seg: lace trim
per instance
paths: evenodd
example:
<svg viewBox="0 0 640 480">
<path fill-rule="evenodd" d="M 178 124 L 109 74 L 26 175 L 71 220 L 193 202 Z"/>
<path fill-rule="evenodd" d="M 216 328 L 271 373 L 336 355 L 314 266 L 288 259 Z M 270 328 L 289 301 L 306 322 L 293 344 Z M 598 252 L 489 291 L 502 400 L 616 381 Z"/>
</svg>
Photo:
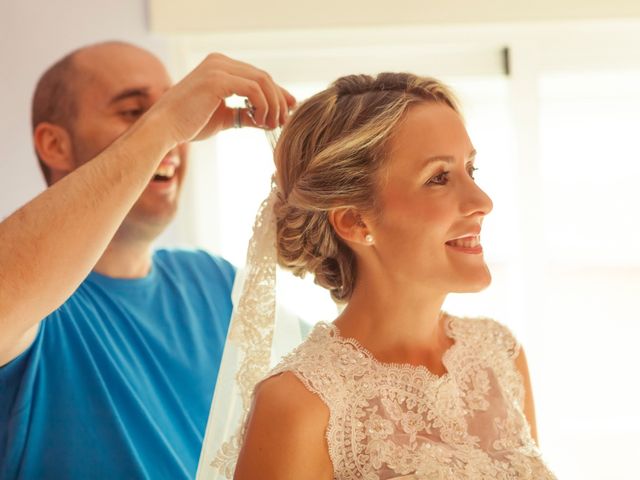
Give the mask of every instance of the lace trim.
<svg viewBox="0 0 640 480">
<path fill-rule="evenodd" d="M 407 363 L 381 362 L 365 347 L 356 339 L 342 336 L 338 327 L 334 323 L 327 324 L 330 329 L 330 334 L 339 342 L 343 344 L 350 344 L 357 350 L 361 352 L 378 368 L 388 368 L 401 369 L 405 368 L 416 369 L 423 372 L 426 377 L 433 380 L 440 381 L 444 380 L 449 374 L 448 359 L 459 344 L 451 327 L 454 318 L 442 311 L 442 316 L 445 318 L 444 323 L 444 329 L 446 334 L 449 338 L 454 340 L 454 343 L 443 353 L 441 361 L 448 371 L 442 375 L 438 375 L 434 373 L 425 366 L 421 365 L 414 365 Z"/>
<path fill-rule="evenodd" d="M 444 329 L 455 342 L 442 357 L 448 372 L 439 377 L 425 367 L 406 364 L 388 364 L 380 362 L 354 339 L 342 338 L 336 325 L 318 324 L 307 340 L 269 374 L 273 375 L 286 371 L 294 373 L 308 390 L 318 395 L 329 409 L 329 422 L 325 433 L 336 479 L 388 479 L 400 477 L 445 479 L 472 478 L 502 479 L 519 478 L 554 478 L 541 460 L 522 410 L 524 389 L 521 376 L 513 360 L 519 350 L 519 345 L 507 328 L 489 319 L 462 319 L 448 317 Z"/>
<path fill-rule="evenodd" d="M 276 188 L 273 184 L 271 193 L 259 208 L 253 228 L 253 234 L 248 248 L 246 276 L 239 302 L 232 316 L 225 350 L 230 349 L 238 353 L 239 363 L 235 377 L 236 398 L 240 397 L 242 406 L 241 419 L 235 434 L 222 443 L 210 465 L 227 478 L 232 478 L 241 446 L 245 421 L 251 406 L 254 388 L 267 373 L 269 368 L 274 328 L 275 310 L 276 253 L 275 242 L 276 223 L 273 208 L 277 195 Z M 215 411 L 210 415 L 224 415 L 224 411 Z"/>
</svg>

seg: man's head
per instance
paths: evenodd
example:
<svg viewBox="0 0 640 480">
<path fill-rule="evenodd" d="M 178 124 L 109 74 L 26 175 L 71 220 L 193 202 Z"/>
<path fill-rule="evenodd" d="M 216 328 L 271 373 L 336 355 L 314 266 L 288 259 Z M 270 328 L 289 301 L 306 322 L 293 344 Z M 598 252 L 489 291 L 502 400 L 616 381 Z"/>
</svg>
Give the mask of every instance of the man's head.
<svg viewBox="0 0 640 480">
<path fill-rule="evenodd" d="M 172 83 L 166 70 L 160 61 L 150 53 L 132 45 L 120 42 L 107 42 L 82 48 L 67 55 L 47 70 L 40 79 L 33 97 L 32 118 L 34 146 L 47 183 L 51 185 L 95 157 L 135 123 L 138 118 L 156 102 Z M 178 195 L 186 164 L 186 148 L 180 147 L 169 153 L 158 170 L 164 176 L 156 175 L 145 190 L 124 221 L 119 233 L 136 238 L 153 238 L 160 233 L 175 213 Z"/>
</svg>

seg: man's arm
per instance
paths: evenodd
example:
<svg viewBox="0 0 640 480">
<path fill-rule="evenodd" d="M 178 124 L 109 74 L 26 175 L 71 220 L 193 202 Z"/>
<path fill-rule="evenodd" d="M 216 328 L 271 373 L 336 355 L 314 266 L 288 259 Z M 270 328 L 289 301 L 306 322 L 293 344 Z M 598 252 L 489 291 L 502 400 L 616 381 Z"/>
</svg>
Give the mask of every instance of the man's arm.
<svg viewBox="0 0 640 480">
<path fill-rule="evenodd" d="M 268 75 L 256 68 L 214 53 L 178 84 L 172 88 L 130 129 L 99 155 L 59 181 L 0 223 L 0 365 L 4 365 L 24 350 L 34 338 L 40 320 L 64 303 L 89 273 L 101 256 L 126 215 L 146 186 L 166 153 L 180 143 L 207 137 L 232 124 L 232 112 L 224 104 L 224 98 L 234 94 L 248 97 L 256 109 L 254 116 L 259 124 L 271 127 L 283 123 L 287 109 L 295 100 L 272 81 Z"/>
</svg>

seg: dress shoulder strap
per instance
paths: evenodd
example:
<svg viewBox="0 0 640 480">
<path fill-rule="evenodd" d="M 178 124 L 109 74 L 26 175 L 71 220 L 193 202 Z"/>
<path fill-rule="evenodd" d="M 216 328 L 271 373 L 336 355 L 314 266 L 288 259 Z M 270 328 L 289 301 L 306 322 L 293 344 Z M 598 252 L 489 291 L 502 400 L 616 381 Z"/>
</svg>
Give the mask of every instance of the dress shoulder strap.
<svg viewBox="0 0 640 480">
<path fill-rule="evenodd" d="M 490 318 L 482 317 L 474 318 L 454 317 L 448 325 L 452 335 L 456 340 L 473 347 L 477 348 L 481 348 L 487 353 L 492 354 L 496 354 L 502 357 L 505 356 L 512 359 L 518 356 L 521 347 L 519 342 L 508 327 Z"/>
<path fill-rule="evenodd" d="M 305 341 L 286 356 L 282 360 L 268 375 L 270 377 L 287 371 L 296 375 L 309 391 L 318 395 L 329 408 L 345 396 L 347 371 L 351 363 L 341 350 L 344 346 L 335 339 L 335 329 L 332 325 L 325 323 L 318 323 L 313 329 Z"/>
<path fill-rule="evenodd" d="M 504 393 L 523 408 L 524 402 L 524 384 L 522 376 L 516 365 L 515 360 L 521 350 L 521 345 L 508 327 L 490 318 L 454 318 L 450 325 L 454 338 L 463 345 L 462 351 L 466 353 L 453 360 L 459 363 L 455 368 L 459 371 L 463 371 L 466 365 L 474 363 L 490 366 L 496 375 Z"/>
</svg>

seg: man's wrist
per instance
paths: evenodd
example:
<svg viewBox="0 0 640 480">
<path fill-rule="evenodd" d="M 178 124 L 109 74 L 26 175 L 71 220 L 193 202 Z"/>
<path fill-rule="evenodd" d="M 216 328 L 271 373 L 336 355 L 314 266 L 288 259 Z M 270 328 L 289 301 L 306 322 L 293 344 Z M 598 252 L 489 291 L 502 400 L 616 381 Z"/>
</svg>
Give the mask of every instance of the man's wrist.
<svg viewBox="0 0 640 480">
<path fill-rule="evenodd" d="M 123 136 L 119 138 L 114 146 L 118 149 L 120 154 L 130 159 L 130 161 L 138 163 L 146 159 L 153 164 L 153 169 L 155 169 L 167 152 L 174 148 L 177 143 L 173 138 L 172 133 L 166 124 L 166 118 L 157 112 L 153 111 L 149 111 L 136 122 Z"/>
</svg>

